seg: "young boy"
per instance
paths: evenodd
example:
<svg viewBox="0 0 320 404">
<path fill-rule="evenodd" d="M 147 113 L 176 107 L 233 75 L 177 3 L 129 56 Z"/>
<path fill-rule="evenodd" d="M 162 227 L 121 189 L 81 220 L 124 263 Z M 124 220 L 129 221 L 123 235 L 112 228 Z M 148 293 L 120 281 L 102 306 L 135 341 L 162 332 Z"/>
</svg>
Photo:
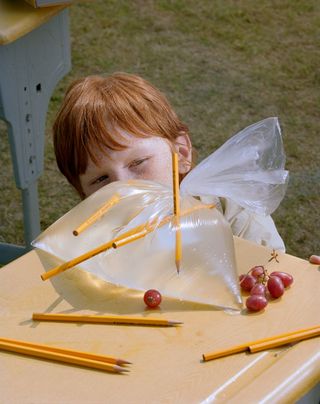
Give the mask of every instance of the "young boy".
<svg viewBox="0 0 320 404">
<path fill-rule="evenodd" d="M 155 88 L 140 77 L 127 74 L 117 73 L 107 77 L 91 76 L 75 81 L 68 90 L 53 127 L 56 158 L 59 168 L 83 199 L 101 187 L 113 181 L 136 178 L 153 180 L 166 185 L 171 185 L 171 153 L 174 148 L 179 154 L 179 170 L 181 178 L 190 170 L 192 149 L 187 126 L 181 122 L 164 96 Z"/>
<path fill-rule="evenodd" d="M 83 200 L 103 186 L 117 180 L 142 179 L 152 180 L 171 187 L 172 181 L 171 154 L 174 149 L 178 154 L 180 180 L 192 169 L 192 148 L 188 128 L 178 117 L 163 94 L 148 82 L 140 77 L 123 73 L 116 73 L 109 76 L 91 76 L 77 80 L 68 89 L 64 100 L 53 127 L 56 158 L 60 170 L 77 191 Z M 284 243 L 279 235 L 271 217 L 258 215 L 251 212 L 228 199 L 219 198 L 217 205 L 231 225 L 233 234 L 278 250 L 284 250 Z"/>
</svg>

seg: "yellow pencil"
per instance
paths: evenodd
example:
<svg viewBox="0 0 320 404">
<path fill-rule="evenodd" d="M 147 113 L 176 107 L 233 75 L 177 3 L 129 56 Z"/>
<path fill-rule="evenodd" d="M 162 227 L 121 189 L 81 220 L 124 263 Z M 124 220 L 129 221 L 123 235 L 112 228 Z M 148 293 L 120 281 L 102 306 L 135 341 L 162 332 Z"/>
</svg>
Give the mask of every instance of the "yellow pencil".
<svg viewBox="0 0 320 404">
<path fill-rule="evenodd" d="M 275 338 L 269 341 L 259 342 L 261 343 L 255 343 L 249 346 L 249 351 L 252 353 L 261 352 L 259 351 L 275 348 L 281 346 L 315 337 L 320 336 L 320 327 L 318 328 L 304 331 L 282 337 Z"/>
<path fill-rule="evenodd" d="M 157 227 L 160 227 L 168 223 L 174 219 L 174 216 L 170 215 L 165 217 L 158 223 L 156 219 L 154 221 L 141 224 L 106 243 L 103 244 L 71 260 L 57 266 L 47 272 L 41 274 L 41 279 L 44 281 L 65 271 L 66 270 L 71 268 L 111 248 L 117 248 L 128 243 L 136 240 L 143 237 L 152 231 Z M 186 210 L 187 211 L 182 212 L 181 216 L 188 215 L 198 210 L 205 209 L 210 209 L 215 207 L 214 203 L 209 205 L 199 205 Z"/>
<path fill-rule="evenodd" d="M 63 272 L 68 269 L 69 269 L 105 251 L 109 249 L 114 248 L 114 243 L 119 240 L 124 239 L 137 233 L 142 231 L 145 227 L 145 224 L 136 227 L 124 233 L 120 236 L 89 251 L 71 260 L 59 265 L 45 273 L 41 274 L 41 279 L 44 281 Z"/>
<path fill-rule="evenodd" d="M 145 236 L 150 232 L 147 228 L 145 228 L 140 231 L 127 236 L 128 237 L 119 238 L 119 239 L 114 241 L 112 245 L 115 249 L 120 247 L 137 240 L 144 237 Z"/>
<path fill-rule="evenodd" d="M 179 181 L 179 171 L 178 158 L 178 154 L 174 152 L 172 155 L 172 161 L 173 183 L 173 198 L 174 212 L 176 232 L 175 235 L 175 261 L 178 274 L 179 273 L 181 264 L 182 252 L 182 241 L 180 223 L 180 204 Z"/>
<path fill-rule="evenodd" d="M 60 362 L 65 363 L 73 364 L 82 366 L 106 371 L 116 373 L 127 372 L 127 369 L 118 365 L 99 360 L 90 359 L 85 357 L 78 356 L 71 353 L 64 349 L 64 353 L 46 349 L 40 346 L 41 345 L 32 344 L 32 346 L 15 341 L 16 342 L 12 342 L 7 339 L 0 339 L 0 350 L 23 354 L 28 356 L 42 358 Z"/>
<path fill-rule="evenodd" d="M 99 219 L 109 210 L 116 204 L 120 201 L 120 195 L 116 193 L 109 199 L 93 214 L 89 217 L 80 225 L 73 231 L 73 235 L 77 236 L 86 229 L 93 224 Z"/>
<path fill-rule="evenodd" d="M 111 248 L 112 248 L 113 242 L 114 241 L 110 241 L 106 243 L 105 243 L 90 251 L 81 255 L 54 268 L 45 273 L 41 274 L 41 279 L 44 281 L 66 270 L 71 268 L 88 259 L 93 257 L 98 254 Z"/>
<path fill-rule="evenodd" d="M 103 355 L 95 354 L 88 352 L 74 350 L 63 348 L 30 342 L 12 339 L 6 338 L 0 338 L 0 342 L 9 343 L 32 348 L 45 350 L 49 352 L 53 352 L 70 355 L 76 356 L 103 362 L 112 363 L 120 366 L 128 364 L 131 364 L 131 362 L 118 358 L 111 357 Z"/>
<path fill-rule="evenodd" d="M 242 344 L 231 347 L 226 349 L 205 354 L 202 355 L 204 361 L 208 361 L 219 358 L 231 355 L 237 353 L 245 352 L 250 350 L 252 352 L 251 348 L 255 349 L 254 347 L 259 348 L 260 344 L 271 343 L 277 340 L 281 339 L 286 338 L 308 332 L 316 331 L 316 332 L 320 329 L 319 325 L 307 328 L 298 330 L 290 332 L 285 333 L 275 336 L 268 337 L 254 341 L 247 342 Z"/>
<path fill-rule="evenodd" d="M 48 321 L 67 322 L 88 323 L 111 324 L 143 325 L 158 326 L 172 326 L 181 325 L 182 322 L 164 319 L 160 318 L 142 317 L 137 317 L 109 315 L 77 315 L 73 314 L 53 313 L 33 313 L 32 319 L 38 321 Z"/>
</svg>

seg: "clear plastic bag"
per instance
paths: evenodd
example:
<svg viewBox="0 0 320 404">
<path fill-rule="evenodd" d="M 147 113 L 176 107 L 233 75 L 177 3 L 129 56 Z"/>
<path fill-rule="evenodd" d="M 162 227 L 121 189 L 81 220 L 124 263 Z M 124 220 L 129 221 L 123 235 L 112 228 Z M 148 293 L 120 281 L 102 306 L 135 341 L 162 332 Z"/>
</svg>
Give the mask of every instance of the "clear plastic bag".
<svg viewBox="0 0 320 404">
<path fill-rule="evenodd" d="M 165 296 L 227 308 L 237 309 L 242 305 L 235 259 L 233 238 L 230 226 L 217 208 L 203 204 L 195 196 L 215 195 L 232 198 L 241 205 L 257 212 L 269 213 L 278 205 L 284 194 L 287 180 L 287 173 L 284 169 L 284 157 L 279 126 L 276 118 L 268 118 L 242 131 L 196 167 L 185 177 L 181 184 L 181 210 L 180 227 L 176 227 L 173 212 L 173 195 L 171 189 L 149 181 L 116 182 L 104 187 L 83 201 L 51 226 L 34 241 L 33 245 L 48 252 L 65 261 L 72 259 L 109 241 L 119 238 L 130 231 L 135 233 L 140 229 L 149 229 L 143 237 L 118 248 L 112 248 L 82 263 L 81 268 L 110 283 L 144 291 L 151 288 L 157 289 Z M 100 208 L 107 201 L 117 193 L 121 199 L 95 223 L 77 237 L 73 236 L 73 230 Z M 182 240 L 182 253 L 181 270 L 178 275 L 175 263 L 175 239 L 176 231 L 180 231 Z"/>
<path fill-rule="evenodd" d="M 175 224 L 172 208 L 172 191 L 167 187 L 148 181 L 115 182 L 101 189 L 82 202 L 51 226 L 35 240 L 34 245 L 66 261 L 87 252 L 108 241 L 116 239 L 131 230 L 146 226 L 150 230 L 146 236 L 116 249 L 112 248 L 82 263 L 79 266 L 107 282 L 143 291 L 152 288 L 159 290 L 164 296 L 227 308 L 237 309 L 241 303 L 234 254 L 233 236 L 229 225 L 218 210 L 203 204 L 198 200 L 189 196 L 181 198 L 180 228 L 182 240 L 182 252 L 181 269 L 178 274 L 175 264 L 175 235 L 177 228 Z M 120 195 L 120 201 L 91 226 L 76 237 L 72 234 L 74 229 L 115 194 Z"/>
<path fill-rule="evenodd" d="M 191 195 L 204 196 L 212 195 L 229 198 L 241 206 L 259 214 L 268 215 L 275 211 L 285 194 L 290 174 L 284 169 L 285 163 L 285 157 L 279 123 L 277 117 L 270 117 L 252 125 L 246 128 L 231 138 L 218 149 L 193 169 L 183 180 L 180 187 L 182 193 Z"/>
</svg>

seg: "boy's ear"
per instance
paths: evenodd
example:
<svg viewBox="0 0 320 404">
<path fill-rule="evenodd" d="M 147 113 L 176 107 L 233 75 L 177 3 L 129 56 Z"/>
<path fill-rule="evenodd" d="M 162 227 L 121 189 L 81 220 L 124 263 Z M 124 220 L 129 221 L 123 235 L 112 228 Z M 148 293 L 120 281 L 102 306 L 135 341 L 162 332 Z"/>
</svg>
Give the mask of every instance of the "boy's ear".
<svg viewBox="0 0 320 404">
<path fill-rule="evenodd" d="M 191 141 L 188 135 L 189 134 L 181 134 L 176 138 L 175 143 L 175 148 L 179 158 L 179 173 L 181 174 L 185 174 L 189 172 L 191 168 L 192 160 L 192 146 Z"/>
</svg>

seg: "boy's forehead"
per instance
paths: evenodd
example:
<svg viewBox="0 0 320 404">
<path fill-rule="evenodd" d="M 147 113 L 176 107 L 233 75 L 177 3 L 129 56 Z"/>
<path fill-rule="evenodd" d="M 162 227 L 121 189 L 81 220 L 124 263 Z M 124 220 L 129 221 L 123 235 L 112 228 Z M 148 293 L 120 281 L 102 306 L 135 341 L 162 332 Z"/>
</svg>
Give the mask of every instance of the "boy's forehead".
<svg viewBox="0 0 320 404">
<path fill-rule="evenodd" d="M 122 129 L 118 127 L 116 127 L 110 132 L 114 134 L 113 136 L 116 141 L 120 144 L 127 147 L 132 146 L 136 144 L 138 140 L 141 140 L 153 138 L 158 138 L 160 137 L 154 135 L 151 133 L 143 133 L 144 136 L 138 135 L 129 131 Z"/>
<path fill-rule="evenodd" d="M 145 137 L 138 136 L 125 130 L 116 127 L 114 131 L 116 140 L 119 144 L 127 149 L 128 148 L 132 149 L 142 147 L 146 147 L 149 145 L 164 143 L 170 146 L 170 142 L 168 139 L 149 133 L 145 133 Z"/>
<path fill-rule="evenodd" d="M 117 142 L 123 146 L 128 147 L 130 147 L 137 143 L 137 139 L 138 140 L 140 139 L 135 135 L 124 130 L 117 128 L 114 131 Z"/>
<path fill-rule="evenodd" d="M 136 137 L 136 136 L 124 131 L 121 131 L 121 142 L 117 141 L 125 148 L 121 150 L 113 150 L 107 147 L 102 150 L 95 150 L 95 157 L 98 163 L 98 165 L 102 163 L 107 159 L 113 161 L 118 161 L 121 159 L 136 157 L 144 153 L 154 153 L 161 152 L 162 149 L 170 150 L 170 143 L 168 139 L 163 138 L 156 136 L 140 137 Z M 88 166 L 95 165 L 89 157 Z"/>
</svg>

